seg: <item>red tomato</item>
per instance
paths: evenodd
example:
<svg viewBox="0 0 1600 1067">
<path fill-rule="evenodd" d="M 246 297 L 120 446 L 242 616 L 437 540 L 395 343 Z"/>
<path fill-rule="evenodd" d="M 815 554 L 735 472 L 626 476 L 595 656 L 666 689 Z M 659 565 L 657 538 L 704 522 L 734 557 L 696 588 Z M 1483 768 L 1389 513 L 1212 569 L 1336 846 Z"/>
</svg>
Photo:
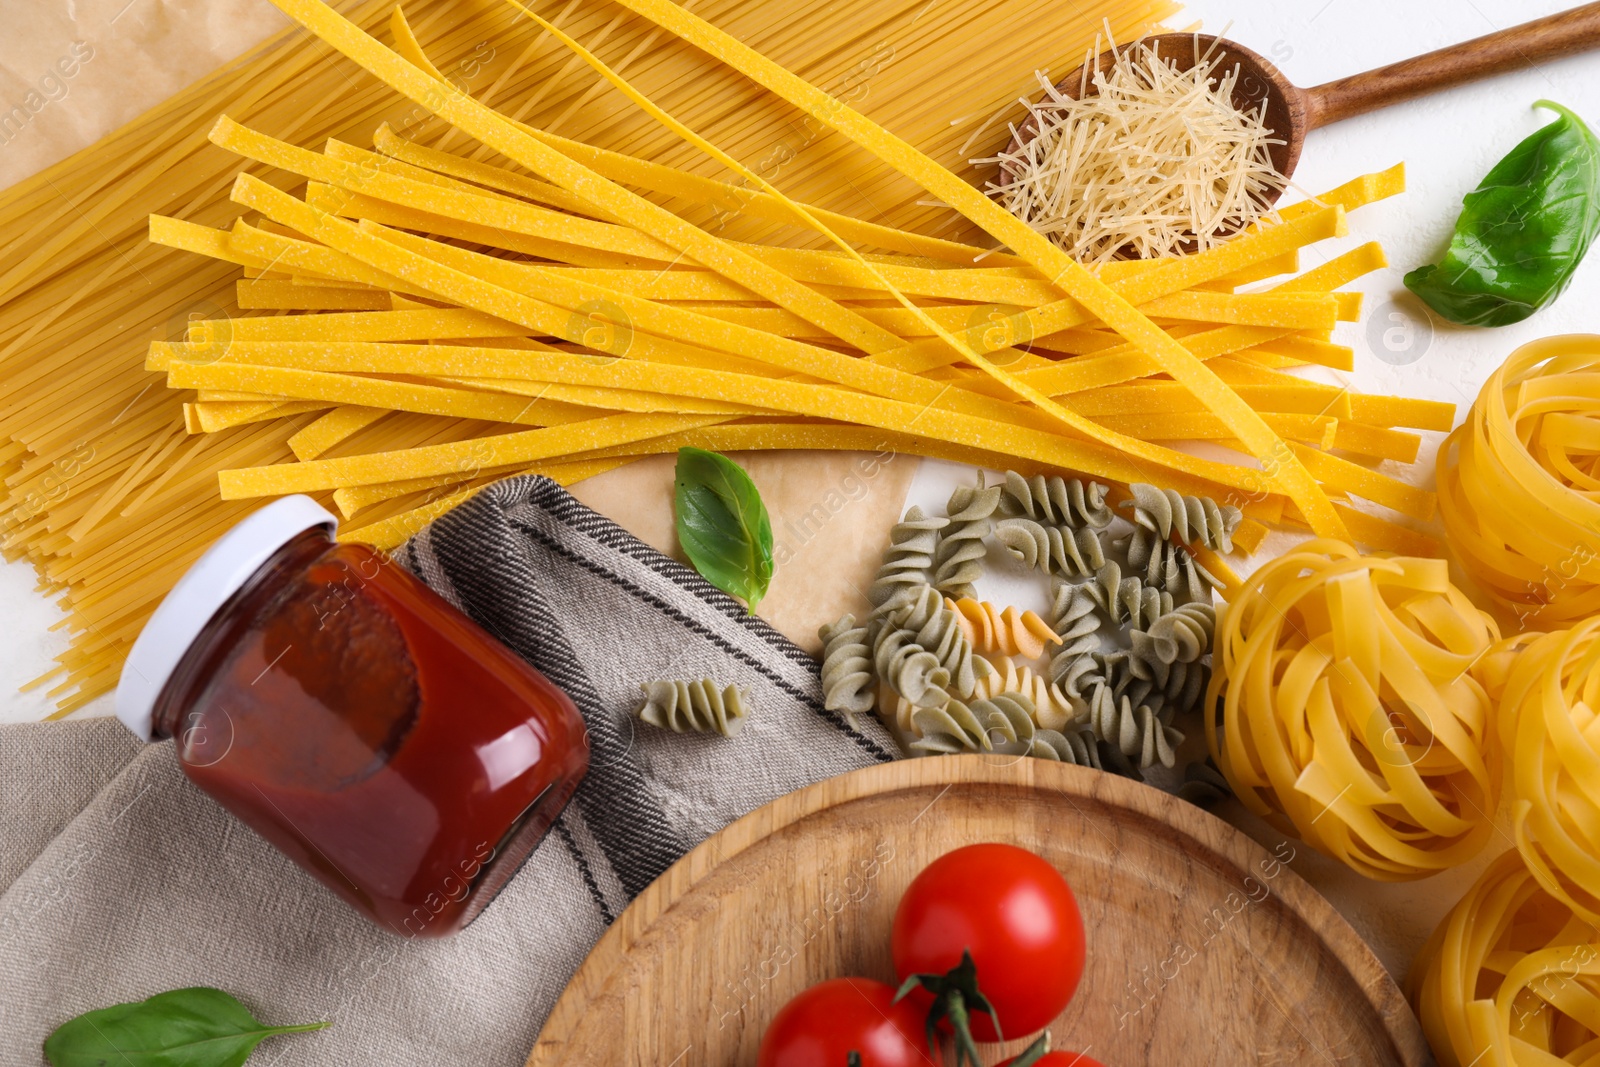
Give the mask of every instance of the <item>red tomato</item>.
<svg viewBox="0 0 1600 1067">
<path fill-rule="evenodd" d="M 1034 1067 L 1105 1067 L 1100 1062 L 1078 1053 L 1063 1051 L 1053 1051 L 1045 1054 L 1034 1062 Z M 1017 1057 L 1002 1062 L 998 1067 L 1009 1067 Z"/>
<path fill-rule="evenodd" d="M 993 1007 L 1006 1038 L 1024 1037 L 1042 1029 L 1064 1009 L 1078 987 L 1084 967 L 1084 929 L 1075 897 L 1062 875 L 1038 855 L 1011 845 L 993 843 L 964 847 L 938 858 L 914 879 L 897 908 L 892 931 L 892 956 L 901 979 L 918 974 L 942 975 L 958 965 L 968 950 L 976 967 L 978 988 Z M 980 1041 L 998 1040 L 991 1018 L 968 1004 L 972 1037 Z M 927 1007 L 932 996 L 920 988 L 907 998 Z"/>
<path fill-rule="evenodd" d="M 895 988 L 874 980 L 854 977 L 828 980 L 804 990 L 786 1004 L 768 1026 L 759 1048 L 758 1067 L 846 1067 L 849 1052 L 860 1052 L 862 1067 L 928 1067 L 935 1064 L 924 1043 L 924 1013 L 907 1001 L 895 1002 Z"/>
</svg>

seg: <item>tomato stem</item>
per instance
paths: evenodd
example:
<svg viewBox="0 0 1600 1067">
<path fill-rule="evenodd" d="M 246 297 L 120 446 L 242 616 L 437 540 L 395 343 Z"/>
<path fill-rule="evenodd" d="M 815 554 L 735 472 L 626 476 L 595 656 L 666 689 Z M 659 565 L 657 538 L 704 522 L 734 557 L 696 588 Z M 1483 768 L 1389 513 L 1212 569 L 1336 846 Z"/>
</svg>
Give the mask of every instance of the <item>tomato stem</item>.
<svg viewBox="0 0 1600 1067">
<path fill-rule="evenodd" d="M 970 1028 L 970 1010 L 988 1014 L 993 1023 L 997 1040 L 1003 1040 L 999 1019 L 992 1005 L 978 988 L 976 967 L 969 950 L 965 950 L 960 963 L 944 974 L 915 974 L 908 977 L 895 995 L 897 1001 L 919 987 L 932 994 L 934 998 L 925 1023 L 927 1040 L 930 1048 L 934 1047 L 937 1023 L 948 1017 L 954 1037 L 956 1049 L 955 1067 L 969 1064 L 973 1067 L 982 1066 Z"/>
<path fill-rule="evenodd" d="M 847 1053 L 847 1067 L 862 1067 L 862 1059 L 859 1051 L 852 1050 Z"/>
<path fill-rule="evenodd" d="M 1039 1060 L 1050 1051 L 1050 1032 L 1045 1031 L 1023 1052 L 1009 1062 L 1009 1067 L 1032 1067 Z"/>
</svg>

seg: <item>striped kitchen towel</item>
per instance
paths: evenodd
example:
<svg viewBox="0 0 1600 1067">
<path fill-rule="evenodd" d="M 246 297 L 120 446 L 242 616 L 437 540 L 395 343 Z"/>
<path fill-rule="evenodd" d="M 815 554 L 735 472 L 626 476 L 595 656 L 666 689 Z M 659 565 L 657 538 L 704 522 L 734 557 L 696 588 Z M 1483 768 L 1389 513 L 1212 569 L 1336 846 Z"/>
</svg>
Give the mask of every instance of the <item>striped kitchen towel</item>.
<svg viewBox="0 0 1600 1067">
<path fill-rule="evenodd" d="M 436 522 L 396 554 L 399 560 L 571 694 L 588 723 L 592 766 L 574 801 L 521 872 L 474 924 L 453 939 L 408 941 L 369 924 L 190 785 L 179 771 L 169 743 L 138 747 L 115 721 L 0 726 L 0 970 L 9 980 L 0 1004 L 0 1064 L 36 1067 L 41 1040 L 59 1023 L 83 1011 L 192 984 L 225 987 L 270 1023 L 330 1018 L 330 1030 L 269 1041 L 251 1063 L 521 1065 L 555 999 L 592 945 L 635 895 L 699 840 L 768 800 L 820 779 L 896 756 L 894 741 L 873 721 L 856 732 L 822 706 L 815 661 L 692 571 L 644 544 L 541 477 L 500 482 Z M 704 678 L 748 688 L 754 711 L 737 737 L 677 735 L 637 725 L 631 715 L 644 680 Z"/>
</svg>

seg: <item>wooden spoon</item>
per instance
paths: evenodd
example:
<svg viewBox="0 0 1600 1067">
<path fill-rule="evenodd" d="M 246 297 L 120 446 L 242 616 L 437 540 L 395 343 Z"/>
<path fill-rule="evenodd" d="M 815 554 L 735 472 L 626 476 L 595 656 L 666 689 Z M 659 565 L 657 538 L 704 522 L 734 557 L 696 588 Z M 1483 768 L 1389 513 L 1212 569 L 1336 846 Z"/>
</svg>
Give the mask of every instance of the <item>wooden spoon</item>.
<svg viewBox="0 0 1600 1067">
<path fill-rule="evenodd" d="M 1539 61 L 1562 57 L 1600 46 L 1600 1 L 1404 61 L 1308 89 L 1296 87 L 1268 59 L 1234 42 L 1208 35 L 1164 34 L 1144 39 L 1159 46 L 1159 56 L 1183 70 L 1191 69 L 1201 57 L 1215 58 L 1219 73 L 1239 68 L 1233 103 L 1242 111 L 1254 111 L 1266 102 L 1265 123 L 1282 143 L 1270 147 L 1274 167 L 1286 177 L 1293 176 L 1307 134 L 1312 130 L 1397 103 L 1501 73 L 1530 68 Z M 1081 67 L 1056 86 L 1061 93 L 1076 99 L 1084 81 Z M 1096 58 L 1087 84 L 1093 89 L 1093 74 L 1113 67 L 1117 53 L 1108 50 Z M 1020 128 L 1006 151 L 1012 153 L 1035 134 L 1031 119 Z"/>
</svg>

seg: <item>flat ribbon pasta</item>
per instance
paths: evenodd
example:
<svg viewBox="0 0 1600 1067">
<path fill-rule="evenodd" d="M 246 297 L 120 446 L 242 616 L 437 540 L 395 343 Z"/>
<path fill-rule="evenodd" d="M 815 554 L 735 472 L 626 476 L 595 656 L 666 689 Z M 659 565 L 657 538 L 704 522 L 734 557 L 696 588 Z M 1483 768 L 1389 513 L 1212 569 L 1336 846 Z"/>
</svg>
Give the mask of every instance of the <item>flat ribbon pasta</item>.
<svg viewBox="0 0 1600 1067">
<path fill-rule="evenodd" d="M 1548 1067 L 1561 1064 L 1592 1066 L 1600 1062 L 1600 933 L 1544 891 L 1514 849 L 1497 859 L 1444 919 L 1419 954 L 1408 977 L 1407 992 L 1441 1067 Z"/>
<path fill-rule="evenodd" d="M 1250 809 L 1370 878 L 1395 881 L 1420 878 L 1460 863 L 1477 853 L 1490 835 L 1499 793 L 1499 750 L 1489 742 L 1492 720 L 1490 698 L 1468 671 L 1499 637 L 1494 623 L 1449 582 L 1446 562 L 1419 558 L 1363 556 L 1346 543 L 1314 539 L 1257 570 L 1218 621 L 1206 726 L 1211 754 L 1234 790 Z"/>
<path fill-rule="evenodd" d="M 1466 571 L 1502 606 L 1526 622 L 1563 625 L 1600 613 L 1600 349 L 1600 335 L 1572 335 L 1536 341 L 1517 350 L 1486 382 L 1465 423 L 1448 437 L 1437 459 L 1438 505 L 1450 542 Z"/>
<path fill-rule="evenodd" d="M 1501 699 L 1499 721 L 1502 746 L 1509 756 L 1513 827 L 1518 848 L 1541 887 L 1588 922 L 1600 924 L 1600 719 L 1595 709 L 1600 707 L 1600 617 L 1570 630 L 1540 636 L 1527 645 L 1514 661 Z"/>
</svg>

